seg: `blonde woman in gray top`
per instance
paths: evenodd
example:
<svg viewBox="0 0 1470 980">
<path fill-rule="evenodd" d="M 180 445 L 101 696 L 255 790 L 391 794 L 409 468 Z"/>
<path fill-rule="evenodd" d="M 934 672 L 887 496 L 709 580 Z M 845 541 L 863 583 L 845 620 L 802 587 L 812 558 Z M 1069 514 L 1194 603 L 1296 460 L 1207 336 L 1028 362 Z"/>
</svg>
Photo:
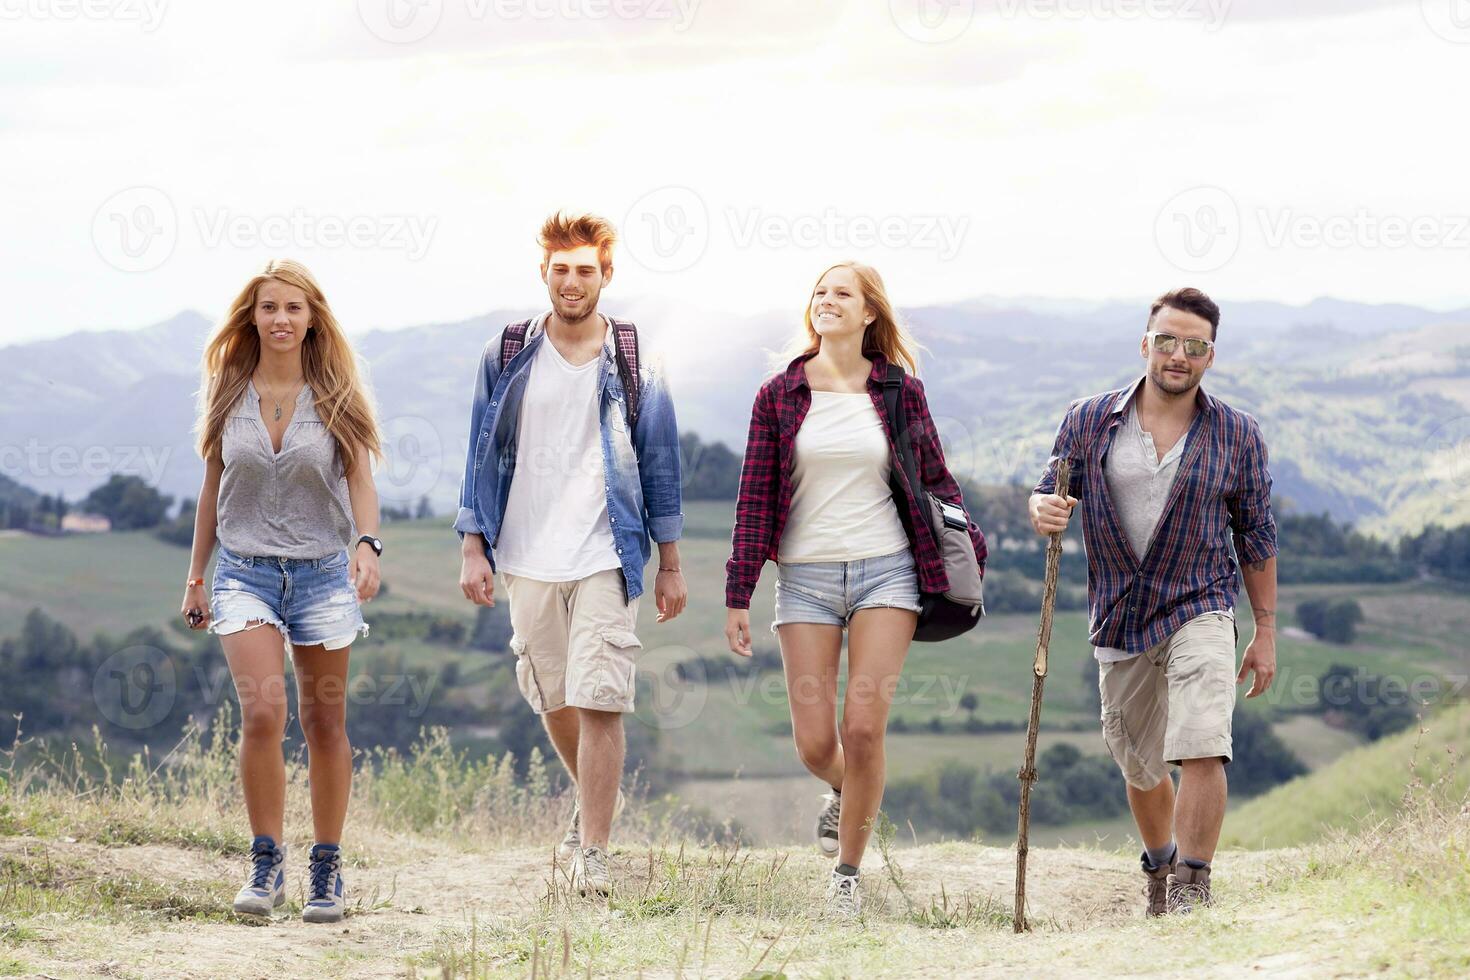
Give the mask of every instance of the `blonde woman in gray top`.
<svg viewBox="0 0 1470 980">
<path fill-rule="evenodd" d="M 253 840 L 251 870 L 233 905 L 237 912 L 267 916 L 285 900 L 283 825 L 285 774 L 281 744 L 288 717 L 283 655 L 289 645 L 296 674 L 301 727 L 306 738 L 315 836 L 303 915 L 307 922 L 339 922 L 346 908 L 339 849 L 350 791 L 353 759 L 344 724 L 350 643 L 367 632 L 359 603 L 370 600 L 379 587 L 378 501 L 371 470 L 372 457 L 382 457 L 379 431 L 354 356 L 318 285 L 304 266 L 288 260 L 273 260 L 244 287 L 204 351 L 198 449 L 207 466 L 198 501 L 192 556 L 181 612 L 191 627 L 219 634 L 242 708 L 240 767 Z M 206 593 L 203 574 L 218 541 L 219 553 L 211 592 Z"/>
</svg>

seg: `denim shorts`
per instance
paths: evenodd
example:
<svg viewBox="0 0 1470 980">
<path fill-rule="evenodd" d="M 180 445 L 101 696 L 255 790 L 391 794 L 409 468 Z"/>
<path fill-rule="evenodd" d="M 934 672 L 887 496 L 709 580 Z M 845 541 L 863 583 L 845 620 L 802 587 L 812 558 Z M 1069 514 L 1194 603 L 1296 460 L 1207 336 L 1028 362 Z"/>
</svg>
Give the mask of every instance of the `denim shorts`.
<svg viewBox="0 0 1470 980">
<path fill-rule="evenodd" d="M 291 646 L 323 645 L 330 650 L 349 646 L 359 635 L 366 636 L 369 628 L 363 619 L 360 604 L 348 574 L 350 561 L 345 550 L 321 559 L 297 559 L 241 556 L 220 545 L 212 586 L 210 631 L 224 636 L 244 630 L 253 620 L 276 627 Z"/>
<path fill-rule="evenodd" d="M 846 627 L 855 611 L 865 608 L 886 607 L 920 611 L 917 573 L 911 550 L 905 549 L 888 555 L 848 561 L 797 563 L 778 563 L 778 576 L 775 588 L 775 617 L 771 629 L 790 623 L 814 623 Z"/>
</svg>

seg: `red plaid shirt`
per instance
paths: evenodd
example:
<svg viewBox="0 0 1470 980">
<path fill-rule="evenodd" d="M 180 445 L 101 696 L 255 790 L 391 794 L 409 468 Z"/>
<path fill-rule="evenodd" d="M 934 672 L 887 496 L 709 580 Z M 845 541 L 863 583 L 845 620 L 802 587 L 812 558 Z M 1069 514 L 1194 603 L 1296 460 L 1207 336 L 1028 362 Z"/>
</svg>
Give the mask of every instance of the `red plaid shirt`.
<svg viewBox="0 0 1470 980">
<path fill-rule="evenodd" d="M 731 556 L 726 567 L 726 607 L 747 609 L 765 561 L 775 560 L 793 497 L 794 440 L 810 407 L 812 398 L 803 363 L 813 355 L 802 355 L 760 388 L 754 403 L 739 489 Z M 922 486 L 944 501 L 963 506 L 961 490 L 947 468 L 940 440 L 929 412 L 922 382 L 905 374 L 901 397 Z M 910 518 L 904 526 L 920 528 L 917 539 L 909 532 L 921 592 L 943 593 L 949 588 L 941 556 L 928 521 L 906 479 L 902 478 Z M 880 354 L 869 354 L 874 362 L 866 386 L 888 436 L 893 471 L 902 472 L 882 396 L 888 363 Z M 988 552 L 983 534 L 971 520 L 970 531 L 982 576 Z"/>
</svg>

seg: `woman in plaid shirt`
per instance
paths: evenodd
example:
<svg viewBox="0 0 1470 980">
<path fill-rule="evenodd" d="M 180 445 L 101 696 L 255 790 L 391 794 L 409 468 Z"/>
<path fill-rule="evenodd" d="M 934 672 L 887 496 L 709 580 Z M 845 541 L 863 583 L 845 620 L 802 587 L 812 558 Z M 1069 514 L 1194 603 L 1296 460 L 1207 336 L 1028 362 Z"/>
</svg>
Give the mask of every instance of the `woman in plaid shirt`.
<svg viewBox="0 0 1470 980">
<path fill-rule="evenodd" d="M 859 912 L 858 869 L 881 801 L 885 777 L 884 738 L 890 705 L 916 625 L 921 592 L 944 592 L 948 587 L 937 544 L 898 463 L 883 399 L 883 384 L 890 362 L 906 367 L 902 395 L 922 484 L 942 499 L 963 506 L 959 487 L 948 471 L 920 381 L 912 377 L 915 343 L 895 319 L 880 276 L 870 267 L 847 261 L 830 267 L 819 278 L 805 313 L 799 355 L 762 386 L 755 399 L 742 473 L 727 578 L 727 641 L 736 655 L 751 656 L 750 599 L 765 561 L 778 561 L 774 631 L 779 637 L 797 750 L 804 765 L 831 787 L 817 821 L 817 841 L 823 853 L 838 860 L 827 894 L 832 910 L 851 917 Z M 848 634 L 848 680 L 839 732 L 836 710 L 837 685 L 844 628 Z M 986 552 L 983 536 L 974 528 L 976 555 L 983 571 Z M 889 478 L 895 477 L 902 492 L 896 499 Z"/>
</svg>

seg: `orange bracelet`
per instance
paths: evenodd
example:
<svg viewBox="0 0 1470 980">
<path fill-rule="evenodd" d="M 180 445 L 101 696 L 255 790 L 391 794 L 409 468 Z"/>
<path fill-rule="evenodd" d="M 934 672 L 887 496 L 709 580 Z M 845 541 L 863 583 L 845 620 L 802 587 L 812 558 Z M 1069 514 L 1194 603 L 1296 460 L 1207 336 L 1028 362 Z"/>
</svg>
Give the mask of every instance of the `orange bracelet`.
<svg viewBox="0 0 1470 980">
<path fill-rule="evenodd" d="M 198 578 L 196 579 L 188 579 L 186 582 L 186 588 L 196 586 L 204 586 L 204 578 Z"/>
</svg>

